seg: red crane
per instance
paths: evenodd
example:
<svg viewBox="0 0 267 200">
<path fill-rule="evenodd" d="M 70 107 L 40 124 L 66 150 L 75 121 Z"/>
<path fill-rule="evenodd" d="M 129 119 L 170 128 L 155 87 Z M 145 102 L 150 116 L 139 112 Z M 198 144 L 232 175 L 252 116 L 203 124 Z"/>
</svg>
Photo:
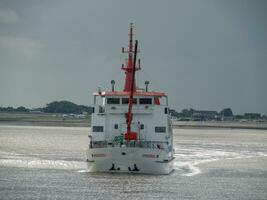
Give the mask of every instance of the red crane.
<svg viewBox="0 0 267 200">
<path fill-rule="evenodd" d="M 126 114 L 127 131 L 126 132 L 124 135 L 124 139 L 128 141 L 137 139 L 137 133 L 132 131 L 131 129 L 132 117 L 133 95 L 136 90 L 135 79 L 135 71 L 140 69 L 140 60 L 139 61 L 139 66 L 137 69 L 136 66 L 136 61 L 137 55 L 138 49 L 137 51 L 138 46 L 138 42 L 136 39 L 135 44 L 134 52 L 133 51 L 132 36 L 133 34 L 132 27 L 133 29 L 132 24 L 131 22 L 130 28 L 130 32 L 129 37 L 130 35 L 129 43 L 128 58 L 127 67 L 122 66 L 122 70 L 124 70 L 126 74 L 125 81 L 124 91 L 130 92 L 129 93 L 129 98 L 128 111 Z M 124 54 L 124 50 L 123 48 L 123 52 Z"/>
<path fill-rule="evenodd" d="M 133 94 L 135 90 L 135 68 L 136 62 L 137 50 L 138 42 L 136 39 L 135 44 L 134 59 L 132 71 L 131 76 L 132 74 L 131 81 L 131 87 L 129 95 L 128 113 L 126 115 L 127 128 L 127 132 L 124 134 L 124 138 L 128 141 L 131 140 L 136 140 L 137 138 L 137 133 L 132 131 L 131 132 L 132 115 L 133 96 Z"/>
</svg>

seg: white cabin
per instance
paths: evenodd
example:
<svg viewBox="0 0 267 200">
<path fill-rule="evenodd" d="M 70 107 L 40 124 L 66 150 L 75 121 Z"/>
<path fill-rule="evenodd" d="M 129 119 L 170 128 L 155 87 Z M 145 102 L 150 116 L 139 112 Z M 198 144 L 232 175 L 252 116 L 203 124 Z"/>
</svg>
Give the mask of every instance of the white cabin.
<svg viewBox="0 0 267 200">
<path fill-rule="evenodd" d="M 169 117 L 168 101 L 167 97 L 164 93 L 154 92 L 135 92 L 133 100 L 133 109 L 132 111 L 133 117 L 131 126 L 133 131 L 137 132 L 137 143 L 139 142 L 150 145 L 153 148 L 167 148 L 172 142 L 172 134 L 171 121 Z M 91 135 L 91 141 L 92 148 L 108 145 L 116 145 L 115 138 L 118 136 L 122 136 L 126 131 L 126 119 L 125 115 L 128 110 L 128 106 L 129 96 L 128 92 L 103 92 L 103 93 L 94 93 L 94 112 L 92 115 L 91 128 L 92 126 Z"/>
</svg>

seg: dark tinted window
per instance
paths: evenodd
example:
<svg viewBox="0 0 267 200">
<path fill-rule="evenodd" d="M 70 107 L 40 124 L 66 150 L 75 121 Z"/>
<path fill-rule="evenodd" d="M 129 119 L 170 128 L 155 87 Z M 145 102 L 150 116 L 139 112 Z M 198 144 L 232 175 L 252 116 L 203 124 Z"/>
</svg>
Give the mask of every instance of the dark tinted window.
<svg viewBox="0 0 267 200">
<path fill-rule="evenodd" d="M 144 128 L 144 124 L 140 124 L 140 129 L 143 130 Z"/>
<path fill-rule="evenodd" d="M 99 113 L 104 113 L 105 111 L 104 107 L 100 106 L 99 109 Z"/>
<path fill-rule="evenodd" d="M 128 104 L 129 102 L 129 98 L 122 98 L 122 104 Z M 137 103 L 137 99 L 135 98 L 133 98 L 133 104 L 136 104 Z"/>
<path fill-rule="evenodd" d="M 165 133 L 166 131 L 166 127 L 155 127 L 155 132 L 158 133 Z"/>
<path fill-rule="evenodd" d="M 120 98 L 107 98 L 107 104 L 120 104 Z"/>
<path fill-rule="evenodd" d="M 104 127 L 102 126 L 93 126 L 92 131 L 95 132 L 103 132 L 104 131 Z"/>
<path fill-rule="evenodd" d="M 140 98 L 139 100 L 139 104 L 152 104 L 152 99 L 150 98 Z"/>
<path fill-rule="evenodd" d="M 169 109 L 167 108 L 165 108 L 165 114 L 168 114 L 169 113 Z"/>
<path fill-rule="evenodd" d="M 114 129 L 118 129 L 118 124 L 114 124 Z"/>
</svg>

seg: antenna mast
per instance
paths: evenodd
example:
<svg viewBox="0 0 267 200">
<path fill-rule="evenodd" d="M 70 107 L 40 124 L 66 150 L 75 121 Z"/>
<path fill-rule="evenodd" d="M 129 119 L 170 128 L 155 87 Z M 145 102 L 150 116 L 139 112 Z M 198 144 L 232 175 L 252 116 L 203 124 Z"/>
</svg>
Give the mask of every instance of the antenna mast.
<svg viewBox="0 0 267 200">
<path fill-rule="evenodd" d="M 129 42 L 128 49 L 129 50 L 125 51 L 123 46 L 122 51 L 122 53 L 128 53 L 128 59 L 126 59 L 126 68 L 124 64 L 122 64 L 122 70 L 125 71 L 126 76 L 125 78 L 124 91 L 126 91 L 130 92 L 131 91 L 131 87 L 133 80 L 132 82 L 132 77 L 133 71 L 136 71 L 141 69 L 140 66 L 140 58 L 138 61 L 138 67 L 135 68 L 135 70 L 133 70 L 133 61 L 134 63 L 133 56 L 134 53 L 133 48 L 133 23 L 130 23 L 129 38 Z M 135 82 L 134 80 L 134 84 L 133 88 L 135 92 L 136 91 L 136 87 Z M 140 52 L 137 49 L 136 53 Z"/>
</svg>

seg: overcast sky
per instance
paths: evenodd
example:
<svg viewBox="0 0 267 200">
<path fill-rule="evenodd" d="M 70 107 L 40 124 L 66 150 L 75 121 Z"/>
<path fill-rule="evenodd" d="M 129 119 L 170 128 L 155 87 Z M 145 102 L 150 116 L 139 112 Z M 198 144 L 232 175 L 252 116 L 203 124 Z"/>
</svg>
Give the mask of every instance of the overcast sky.
<svg viewBox="0 0 267 200">
<path fill-rule="evenodd" d="M 166 1 L 154 0 L 94 0 L 45 0 L 0 0 L 0 106 L 11 106 L 42 107 L 53 100 L 69 100 L 78 104 L 91 105 L 93 99 L 91 95 L 100 85 L 104 91 L 110 88 L 110 79 L 116 79 L 116 89 L 123 89 L 124 74 L 120 69 L 124 57 L 121 53 L 121 46 L 127 46 L 129 23 L 133 21 L 141 50 L 142 71 L 138 72 L 137 79 L 139 87 L 143 87 L 145 80 L 150 80 L 150 89 L 164 91 L 169 95 L 170 107 L 180 110 L 184 108 L 192 108 L 204 110 L 220 110 L 226 107 L 231 107 L 234 113 L 255 112 L 267 113 L 267 0 L 170 0 Z"/>
</svg>

